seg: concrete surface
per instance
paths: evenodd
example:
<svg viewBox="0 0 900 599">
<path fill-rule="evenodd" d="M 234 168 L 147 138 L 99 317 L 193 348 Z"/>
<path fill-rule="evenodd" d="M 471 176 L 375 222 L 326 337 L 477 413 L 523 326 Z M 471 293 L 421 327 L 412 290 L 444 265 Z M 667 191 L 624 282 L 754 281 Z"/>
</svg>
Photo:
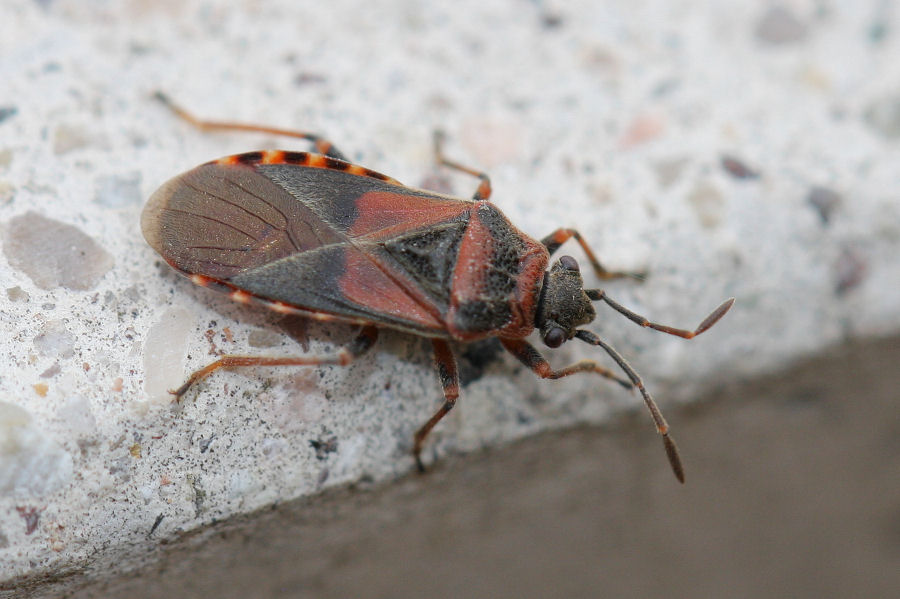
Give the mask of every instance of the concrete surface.
<svg viewBox="0 0 900 599">
<path fill-rule="evenodd" d="M 432 4 L 334 2 L 315 8 L 294 2 L 5 1 L 0 24 L 0 372 L 0 588 L 7 595 L 52 578 L 95 584 L 147 567 L 165 544 L 193 539 L 198 552 L 222 520 L 256 517 L 269 506 L 312 499 L 327 489 L 397 480 L 410 471 L 410 435 L 438 404 L 440 393 L 425 342 L 387 332 L 374 352 L 349 369 L 271 369 L 218 374 L 179 406 L 164 392 L 220 352 L 283 354 L 326 351 L 352 337 L 352 328 L 305 325 L 241 307 L 175 276 L 142 241 L 137 222 L 143 200 L 164 180 L 205 160 L 240 151 L 296 144 L 264 135 L 201 135 L 150 99 L 160 88 L 200 115 L 324 132 L 356 161 L 409 183 L 472 193 L 473 181 L 434 169 L 429 146 L 433 128 L 447 130 L 451 156 L 492 173 L 496 203 L 525 231 L 538 237 L 559 226 L 577 226 L 611 268 L 648 270 L 647 281 L 609 284 L 609 295 L 641 313 L 675 326 L 692 326 L 725 297 L 738 297 L 735 309 L 705 336 L 689 342 L 642 330 L 602 307 L 594 327 L 633 363 L 665 410 L 733 381 L 756 378 L 851 339 L 884 337 L 900 330 L 900 34 L 900 13 L 887 2 L 517 2 Z M 427 459 L 463 454 L 573 425 L 600 424 L 639 404 L 636 397 L 590 377 L 545 383 L 488 348 L 473 348 L 460 361 L 466 378 L 460 404 L 432 437 Z M 635 415 L 655 466 L 666 464 L 644 413 Z M 569 343 L 551 354 L 554 365 L 599 354 Z M 685 447 L 691 420 L 681 420 L 673 431 Z M 348 491 L 331 491 L 339 504 L 355 505 Z M 721 536 L 735 532 L 733 522 L 715 521 Z M 698 452 L 687 452 L 690 482 Z M 401 484 L 426 488 L 434 477 Z M 318 577 L 335 571 L 326 559 Z"/>
<path fill-rule="evenodd" d="M 437 597 L 565 597 L 574 599 L 600 597 L 785 597 L 802 598 L 892 597 L 900 586 L 898 507 L 900 503 L 897 396 L 900 337 L 864 344 L 850 344 L 766 380 L 730 385 L 673 415 L 691 465 L 689 485 L 676 487 L 643 418 L 622 418 L 603 429 L 591 427 L 538 435 L 504 448 L 446 461 L 429 475 L 378 486 L 366 484 L 284 504 L 188 534 L 147 554 L 145 566 L 125 576 L 96 582 L 87 572 L 73 572 L 59 580 L 42 581 L 35 596 L 55 596 L 54 589 L 76 589 L 76 598 L 265 597 Z"/>
</svg>

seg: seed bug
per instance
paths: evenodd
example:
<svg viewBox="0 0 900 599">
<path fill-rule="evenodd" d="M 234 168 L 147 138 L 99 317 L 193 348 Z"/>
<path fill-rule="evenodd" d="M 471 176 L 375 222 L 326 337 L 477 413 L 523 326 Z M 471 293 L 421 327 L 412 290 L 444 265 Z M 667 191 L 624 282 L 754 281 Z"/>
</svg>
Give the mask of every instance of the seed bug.
<svg viewBox="0 0 900 599">
<path fill-rule="evenodd" d="M 470 342 L 496 336 L 504 348 L 543 379 L 555 379 L 589 371 L 640 392 L 661 437 L 677 480 L 684 482 L 682 462 L 666 421 L 637 373 L 615 349 L 589 330 L 577 328 L 595 320 L 593 302 L 602 301 L 638 325 L 688 339 L 707 331 L 732 307 L 733 297 L 720 305 L 692 331 L 655 323 L 611 300 L 603 289 L 585 289 L 577 260 L 564 255 L 550 266 L 550 256 L 572 238 L 579 244 L 598 279 L 608 280 L 631 275 L 606 269 L 576 229 L 559 228 L 538 242 L 520 231 L 489 201 L 492 189 L 489 175 L 445 158 L 442 134 L 435 134 L 434 149 L 438 164 L 476 177 L 481 181 L 470 200 L 404 186 L 397 180 L 349 162 L 329 141 L 312 133 L 245 124 L 199 120 L 157 92 L 156 97 L 183 119 L 200 129 L 263 132 L 311 141 L 316 152 L 258 151 L 228 156 L 199 166 L 168 181 L 152 195 L 142 213 L 141 226 L 146 240 L 173 268 L 199 285 L 227 293 L 235 302 L 261 304 L 281 314 L 295 314 L 321 321 L 340 321 L 361 326 L 355 340 L 328 356 L 275 357 L 227 355 L 196 371 L 173 394 L 179 398 L 197 382 L 221 368 L 244 366 L 346 365 L 372 348 L 381 327 L 430 338 L 445 401 L 414 435 L 412 453 L 419 470 L 424 470 L 421 454 L 427 434 L 455 406 L 459 393 L 459 375 L 450 342 Z M 627 376 L 623 379 L 593 360 L 583 360 L 562 369 L 554 369 L 526 338 L 536 330 L 547 347 L 554 348 L 573 338 L 602 348 Z"/>
</svg>

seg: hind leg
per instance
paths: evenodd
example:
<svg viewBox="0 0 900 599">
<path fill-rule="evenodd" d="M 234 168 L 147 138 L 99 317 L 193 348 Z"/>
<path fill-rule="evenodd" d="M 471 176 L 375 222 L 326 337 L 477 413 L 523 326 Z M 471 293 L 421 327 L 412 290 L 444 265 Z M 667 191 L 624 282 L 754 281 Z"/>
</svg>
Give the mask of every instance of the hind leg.
<svg viewBox="0 0 900 599">
<path fill-rule="evenodd" d="M 347 161 L 344 155 L 329 141 L 314 133 L 248 124 L 223 121 L 215 121 L 199 119 L 189 112 L 177 105 L 163 93 L 158 91 L 153 95 L 156 99 L 164 104 L 179 117 L 202 131 L 236 131 L 265 133 L 302 139 L 312 142 L 316 152 L 328 156 L 341 160 Z"/>
</svg>

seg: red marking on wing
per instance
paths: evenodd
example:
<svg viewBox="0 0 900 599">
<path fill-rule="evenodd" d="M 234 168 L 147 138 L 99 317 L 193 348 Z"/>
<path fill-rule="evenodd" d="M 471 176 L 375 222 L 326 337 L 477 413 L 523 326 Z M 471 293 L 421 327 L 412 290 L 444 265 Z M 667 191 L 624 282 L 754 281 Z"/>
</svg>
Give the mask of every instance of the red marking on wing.
<svg viewBox="0 0 900 599">
<path fill-rule="evenodd" d="M 388 276 L 373 257 L 365 255 L 362 251 L 352 250 L 348 248 L 345 253 L 344 272 L 339 281 L 340 292 L 349 300 L 365 307 L 375 313 L 382 313 L 427 328 L 444 331 L 444 325 L 436 309 L 421 295 L 419 301 L 410 295 L 417 287 L 409 281 L 404 281 L 405 275 L 398 273 Z"/>
<path fill-rule="evenodd" d="M 387 239 L 459 217 L 472 209 L 473 204 L 468 201 L 429 195 L 425 192 L 408 194 L 376 191 L 363 193 L 356 201 L 358 215 L 347 233 L 351 238 L 365 237 L 369 239 Z"/>
</svg>

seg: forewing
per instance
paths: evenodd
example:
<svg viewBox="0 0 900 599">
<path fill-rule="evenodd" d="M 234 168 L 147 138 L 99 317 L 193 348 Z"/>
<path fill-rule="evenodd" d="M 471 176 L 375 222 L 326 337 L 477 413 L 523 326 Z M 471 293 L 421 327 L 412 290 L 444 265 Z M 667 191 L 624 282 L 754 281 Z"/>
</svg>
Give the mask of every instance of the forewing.
<svg viewBox="0 0 900 599">
<path fill-rule="evenodd" d="M 409 189 L 394 183 L 338 170 L 283 164 L 229 164 L 209 163 L 173 179 L 152 196 L 142 216 L 142 228 L 149 243 L 172 265 L 187 274 L 199 274 L 229 283 L 260 298 L 339 316 L 367 319 L 396 327 L 434 333 L 442 331 L 446 301 L 435 297 L 433 280 L 424 285 L 416 272 L 425 262 L 398 252 L 398 240 L 450 224 L 454 236 L 461 236 L 471 203 Z M 434 276 L 446 278 L 447 265 Z"/>
<path fill-rule="evenodd" d="M 285 257 L 343 241 L 342 236 L 321 220 L 317 214 L 269 179 L 258 175 L 250 166 L 227 166 L 211 163 L 196 168 L 168 182 L 151 197 L 142 215 L 142 230 L 149 244 L 177 269 L 190 274 L 200 274 L 227 281 L 238 275 Z"/>
<path fill-rule="evenodd" d="M 467 214 L 472 206 L 471 202 L 441 195 L 339 170 L 303 167 L 290 164 L 261 164 L 256 167 L 257 171 L 314 211 L 334 229 L 359 242 L 386 240 L 459 218 Z"/>
</svg>

